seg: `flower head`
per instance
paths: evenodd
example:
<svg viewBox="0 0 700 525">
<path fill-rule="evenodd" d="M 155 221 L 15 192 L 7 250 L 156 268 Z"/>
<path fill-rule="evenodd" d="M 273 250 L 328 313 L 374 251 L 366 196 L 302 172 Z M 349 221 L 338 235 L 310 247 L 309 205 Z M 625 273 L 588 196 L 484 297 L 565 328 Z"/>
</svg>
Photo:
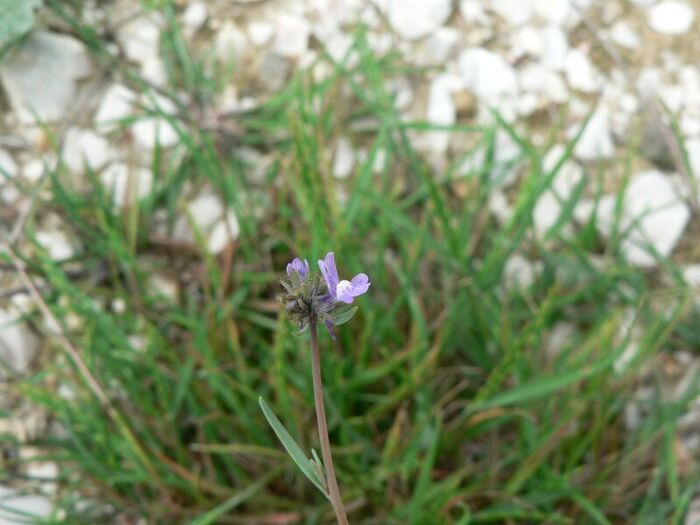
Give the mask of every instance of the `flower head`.
<svg viewBox="0 0 700 525">
<path fill-rule="evenodd" d="M 331 336 L 335 339 L 333 326 L 345 323 L 353 316 L 358 308 L 346 306 L 354 302 L 354 298 L 367 292 L 370 286 L 369 277 L 363 273 L 358 274 L 349 281 L 339 279 L 333 252 L 329 252 L 324 259 L 318 261 L 322 276 L 310 273 L 308 261 L 296 258 L 287 265 L 286 270 L 289 279 L 280 281 L 286 292 L 278 297 L 290 319 L 296 323 L 301 333 L 315 321 L 323 321 L 327 327 Z"/>
<path fill-rule="evenodd" d="M 333 252 L 329 252 L 324 259 L 318 261 L 319 267 L 328 288 L 328 300 L 345 302 L 347 304 L 351 304 L 355 298 L 367 292 L 371 284 L 367 275 L 363 273 L 357 274 L 351 281 L 339 279 Z"/>
<path fill-rule="evenodd" d="M 297 273 L 302 280 L 306 279 L 309 272 L 309 262 L 305 259 L 302 263 L 302 259 L 296 258 L 286 265 L 286 272 L 290 278 L 293 276 L 293 273 Z"/>
</svg>

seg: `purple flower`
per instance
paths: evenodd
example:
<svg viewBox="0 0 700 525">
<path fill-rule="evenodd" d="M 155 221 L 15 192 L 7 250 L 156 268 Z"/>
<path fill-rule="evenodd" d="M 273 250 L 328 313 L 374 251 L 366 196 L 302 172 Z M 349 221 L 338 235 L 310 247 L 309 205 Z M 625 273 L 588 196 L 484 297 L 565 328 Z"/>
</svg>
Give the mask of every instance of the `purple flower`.
<svg viewBox="0 0 700 525">
<path fill-rule="evenodd" d="M 293 274 L 295 271 L 303 281 L 306 278 L 309 272 L 309 264 L 307 260 L 302 261 L 301 259 L 296 258 L 288 264 L 286 268 L 286 271 L 290 278 Z"/>
<path fill-rule="evenodd" d="M 349 304 L 353 302 L 354 298 L 366 293 L 369 288 L 370 284 L 368 276 L 364 273 L 360 273 L 353 277 L 351 281 L 339 279 L 333 252 L 329 252 L 324 259 L 318 261 L 319 267 L 328 288 L 328 297 L 334 301 L 340 301 Z"/>
</svg>

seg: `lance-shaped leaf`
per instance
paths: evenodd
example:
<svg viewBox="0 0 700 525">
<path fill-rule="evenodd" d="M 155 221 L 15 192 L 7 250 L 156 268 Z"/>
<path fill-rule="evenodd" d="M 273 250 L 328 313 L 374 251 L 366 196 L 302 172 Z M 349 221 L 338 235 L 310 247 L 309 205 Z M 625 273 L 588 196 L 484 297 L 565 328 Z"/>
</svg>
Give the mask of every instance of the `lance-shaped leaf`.
<svg viewBox="0 0 700 525">
<path fill-rule="evenodd" d="M 302 450 L 276 416 L 272 410 L 262 397 L 259 397 L 259 403 L 265 417 L 280 441 L 292 459 L 306 477 L 329 499 L 329 495 L 325 487 L 326 485 L 325 481 L 320 478 L 317 471 Z"/>
</svg>

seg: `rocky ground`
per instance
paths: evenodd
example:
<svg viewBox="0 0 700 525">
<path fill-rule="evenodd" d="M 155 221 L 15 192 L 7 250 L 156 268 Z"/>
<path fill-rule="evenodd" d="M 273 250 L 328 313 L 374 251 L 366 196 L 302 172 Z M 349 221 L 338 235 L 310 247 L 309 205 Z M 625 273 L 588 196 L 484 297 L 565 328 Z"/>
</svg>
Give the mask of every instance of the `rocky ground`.
<svg viewBox="0 0 700 525">
<path fill-rule="evenodd" d="M 210 59 L 205 67 L 225 70 L 215 102 L 198 107 L 188 91 L 173 92 L 160 46 L 168 24 L 164 13 L 145 10 L 137 1 L 119 0 L 108 2 L 86 2 L 82 15 L 103 42 L 92 49 L 63 20 L 41 13 L 37 27 L 1 60 L 0 75 L 5 104 L 0 141 L 2 223 L 10 239 L 20 239 L 35 193 L 50 191 L 47 174 L 61 161 L 77 185 L 93 172 L 112 193 L 116 208 L 147 196 L 154 188 L 153 151 L 176 158 L 180 130 L 195 126 L 236 126 L 230 115 L 252 108 L 284 87 L 296 70 L 312 65 L 321 52 L 342 61 L 359 26 L 365 25 L 370 46 L 379 54 L 395 50 L 416 70 L 388 87 L 403 115 L 440 126 L 491 124 L 496 110 L 502 119 L 525 133 L 536 147 L 550 147 L 544 163 L 550 170 L 564 157 L 569 140 L 581 133 L 573 153 L 535 209 L 534 222 L 543 239 L 556 220 L 562 205 L 584 177 L 601 179 L 602 195 L 588 195 L 574 209 L 574 219 L 583 223 L 596 211 L 596 227 L 604 239 L 615 221 L 634 230 L 622 244 L 629 262 L 651 270 L 657 263 L 648 248 L 679 263 L 688 282 L 700 288 L 700 254 L 697 244 L 700 164 L 700 0 L 289 0 L 285 1 L 221 0 L 178 2 L 175 12 L 188 44 Z M 17 321 L 34 301 L 16 271 L 1 273 L 0 357 L 15 374 L 33 368 L 43 344 L 29 325 Z M 214 254 L 238 236 L 238 220 L 207 188 L 192 195 L 186 207 Z M 480 163 L 478 146 L 457 135 L 437 129 L 414 137 L 417 145 L 437 174 L 463 156 L 459 170 L 467 173 Z M 522 149 L 506 132 L 500 132 L 494 157 L 503 183 L 492 199 L 494 217 L 507 218 L 512 210 L 509 187 L 518 178 Z M 33 226 L 37 240 L 57 262 L 73 257 L 76 243 L 49 211 Z M 0 431 L 22 442 L 42 429 L 41 415 L 20 407 L 11 418 L 0 420 Z M 363 149 L 347 138 L 337 142 L 332 171 L 339 180 L 349 176 Z M 694 356 L 682 355 L 667 363 L 670 395 L 696 374 L 700 364 Z M 12 488 L 0 487 L 10 505 L 46 514 L 51 508 L 49 499 L 21 496 Z M 678 447 L 681 455 L 700 450 L 697 414 L 688 414 L 688 432 Z M 26 464 L 28 478 L 51 479 L 57 468 L 39 459 Z M 270 159 L 254 148 L 241 146 L 239 154 L 248 159 L 253 177 Z M 511 271 L 518 280 L 537 270 L 538 261 L 513 258 Z M 184 216 L 173 241 L 192 242 L 193 231 Z M 103 64 L 128 64 L 145 89 L 134 89 L 134 77 Z M 154 277 L 155 285 L 170 294 L 173 285 L 167 276 Z M 687 519 L 687 525 L 700 522 L 700 499 Z M 643 414 L 629 406 L 629 426 L 638 425 Z M 19 447 L 12 452 L 40 459 L 41 451 Z M 626 195 L 619 219 L 616 214 L 617 195 L 622 190 Z"/>
</svg>

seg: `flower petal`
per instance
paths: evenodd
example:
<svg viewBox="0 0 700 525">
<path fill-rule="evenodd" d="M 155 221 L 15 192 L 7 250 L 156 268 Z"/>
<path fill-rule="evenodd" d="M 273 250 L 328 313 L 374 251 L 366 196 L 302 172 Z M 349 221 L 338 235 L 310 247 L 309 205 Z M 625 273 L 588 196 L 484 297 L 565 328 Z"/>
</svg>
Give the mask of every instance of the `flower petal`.
<svg viewBox="0 0 700 525">
<path fill-rule="evenodd" d="M 292 278 L 292 273 L 296 272 L 302 280 L 305 279 L 309 272 L 309 265 L 307 259 L 302 262 L 300 258 L 296 258 L 287 265 L 286 270 L 287 274 Z"/>
<path fill-rule="evenodd" d="M 334 258 L 334 253 L 329 251 L 324 260 L 319 260 L 318 264 L 324 279 L 328 287 L 328 291 L 332 298 L 336 299 L 336 290 L 339 280 Z"/>
<path fill-rule="evenodd" d="M 356 297 L 363 294 L 367 292 L 371 284 L 368 277 L 365 273 L 360 273 L 355 276 L 351 281 L 351 293 L 353 297 Z"/>
</svg>

